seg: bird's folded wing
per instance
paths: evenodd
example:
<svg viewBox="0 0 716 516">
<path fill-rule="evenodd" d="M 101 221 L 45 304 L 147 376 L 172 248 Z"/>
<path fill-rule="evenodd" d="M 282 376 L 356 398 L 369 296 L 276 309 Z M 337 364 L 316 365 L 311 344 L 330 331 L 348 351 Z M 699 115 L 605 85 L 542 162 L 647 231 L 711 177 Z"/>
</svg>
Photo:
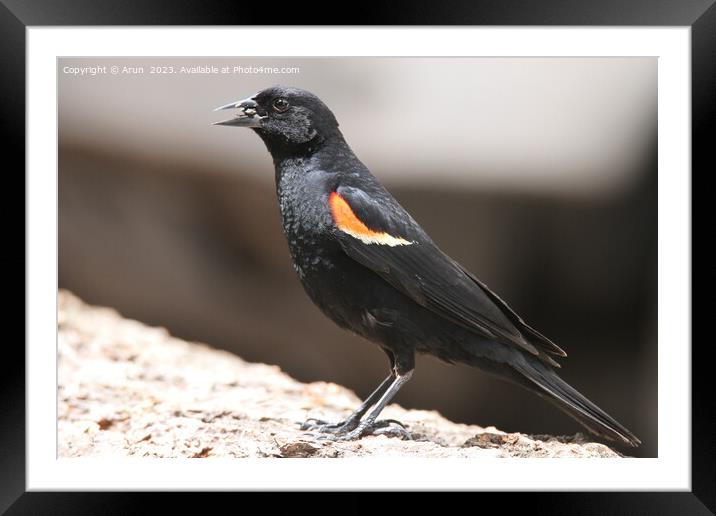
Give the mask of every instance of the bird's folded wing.
<svg viewBox="0 0 716 516">
<path fill-rule="evenodd" d="M 518 347 L 535 355 L 549 354 L 567 356 L 561 349 L 529 326 L 494 293 L 436 246 L 404 209 L 389 194 L 371 195 L 360 189 L 352 187 L 340 187 L 336 192 L 341 198 L 334 198 L 332 202 L 346 202 L 344 210 L 357 219 L 374 234 L 386 235 L 383 240 L 362 238 L 355 228 L 341 227 L 340 215 L 333 206 L 337 237 L 346 254 L 378 274 L 386 281 L 418 303 L 444 318 L 483 336 Z"/>
</svg>

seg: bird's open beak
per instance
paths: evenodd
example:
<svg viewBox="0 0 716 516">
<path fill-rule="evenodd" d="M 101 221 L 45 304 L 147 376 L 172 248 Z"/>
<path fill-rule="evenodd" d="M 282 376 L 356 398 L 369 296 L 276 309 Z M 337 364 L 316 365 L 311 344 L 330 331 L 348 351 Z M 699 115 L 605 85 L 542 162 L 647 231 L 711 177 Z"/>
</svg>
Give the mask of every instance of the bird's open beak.
<svg viewBox="0 0 716 516">
<path fill-rule="evenodd" d="M 253 99 L 250 98 L 234 102 L 218 107 L 214 111 L 230 109 L 239 109 L 241 113 L 237 113 L 233 118 L 221 121 L 215 122 L 211 125 L 222 125 L 229 126 L 248 127 L 252 128 L 261 127 L 261 122 L 265 117 L 260 116 L 257 111 L 258 105 Z"/>
</svg>

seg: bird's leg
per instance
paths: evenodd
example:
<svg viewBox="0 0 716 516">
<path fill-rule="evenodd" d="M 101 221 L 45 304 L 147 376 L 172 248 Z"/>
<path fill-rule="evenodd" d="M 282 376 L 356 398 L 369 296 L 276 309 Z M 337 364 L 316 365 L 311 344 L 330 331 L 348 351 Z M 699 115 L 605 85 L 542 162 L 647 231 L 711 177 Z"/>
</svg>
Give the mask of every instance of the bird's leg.
<svg viewBox="0 0 716 516">
<path fill-rule="evenodd" d="M 402 374 L 397 374 L 390 386 L 385 392 L 365 420 L 359 422 L 355 428 L 349 431 L 338 432 L 326 438 L 338 440 L 355 440 L 367 435 L 378 435 L 382 434 L 400 437 L 410 439 L 410 435 L 401 423 L 393 420 L 384 420 L 376 421 L 378 416 L 384 408 L 392 399 L 403 385 L 412 377 L 413 370 L 411 369 Z M 397 423 L 400 427 L 389 427 L 390 423 Z"/>
<path fill-rule="evenodd" d="M 351 431 L 357 427 L 362 417 L 383 395 L 393 382 L 395 377 L 394 373 L 391 373 L 346 420 L 338 423 L 331 424 L 321 420 L 310 418 L 301 425 L 301 430 L 307 430 L 322 433 L 339 433 Z"/>
</svg>

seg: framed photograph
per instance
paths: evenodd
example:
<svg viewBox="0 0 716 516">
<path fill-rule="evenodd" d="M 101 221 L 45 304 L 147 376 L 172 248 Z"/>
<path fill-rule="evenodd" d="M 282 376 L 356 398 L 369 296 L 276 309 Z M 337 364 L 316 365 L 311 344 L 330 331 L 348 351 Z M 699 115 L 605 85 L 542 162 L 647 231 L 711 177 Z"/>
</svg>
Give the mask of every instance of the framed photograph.
<svg viewBox="0 0 716 516">
<path fill-rule="evenodd" d="M 0 462 L 5 476 L 1 508 L 11 514 L 39 513 L 63 503 L 67 513 L 96 513 L 104 495 L 68 495 L 64 491 L 561 491 L 541 504 L 557 514 L 579 505 L 586 511 L 707 514 L 714 507 L 711 405 L 706 398 L 704 350 L 691 340 L 691 169 L 713 167 L 705 135 L 713 120 L 714 9 L 711 2 L 645 11 L 633 5 L 570 8 L 462 7 L 436 12 L 386 10 L 378 26 L 373 14 L 348 26 L 251 26 L 238 19 L 218 20 L 204 9 L 167 12 L 152 8 L 128 10 L 5 1 L 2 17 L 6 74 L 3 119 L 14 123 L 5 149 L 25 162 L 26 222 L 26 365 L 7 376 L 5 426 L 14 438 Z"/>
</svg>

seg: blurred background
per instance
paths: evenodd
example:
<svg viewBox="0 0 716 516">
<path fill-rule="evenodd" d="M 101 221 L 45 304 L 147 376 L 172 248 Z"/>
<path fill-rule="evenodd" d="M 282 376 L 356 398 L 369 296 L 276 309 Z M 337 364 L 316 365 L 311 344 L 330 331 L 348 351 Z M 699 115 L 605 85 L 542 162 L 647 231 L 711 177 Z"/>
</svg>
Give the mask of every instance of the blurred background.
<svg viewBox="0 0 716 516">
<path fill-rule="evenodd" d="M 113 307 L 128 317 L 168 328 L 172 334 L 234 352 L 246 360 L 276 364 L 300 381 L 334 381 L 365 397 L 387 373 L 387 359 L 376 346 L 335 327 L 310 303 L 294 274 L 280 224 L 272 162 L 260 139 L 249 130 L 209 125 L 226 116 L 211 109 L 276 84 L 298 86 L 316 93 L 334 112 L 351 147 L 442 248 L 488 284 L 527 321 L 567 351 L 562 376 L 634 432 L 645 443 L 630 455 L 657 456 L 657 58 L 69 58 L 58 60 L 59 119 L 59 284 L 91 303 Z M 449 366 L 429 357 L 418 357 L 416 373 L 395 400 L 407 408 L 436 410 L 455 421 L 530 433 L 571 434 L 582 428 L 538 397 L 465 366 Z M 79 75 L 73 68 L 105 67 L 105 73 Z"/>
</svg>

